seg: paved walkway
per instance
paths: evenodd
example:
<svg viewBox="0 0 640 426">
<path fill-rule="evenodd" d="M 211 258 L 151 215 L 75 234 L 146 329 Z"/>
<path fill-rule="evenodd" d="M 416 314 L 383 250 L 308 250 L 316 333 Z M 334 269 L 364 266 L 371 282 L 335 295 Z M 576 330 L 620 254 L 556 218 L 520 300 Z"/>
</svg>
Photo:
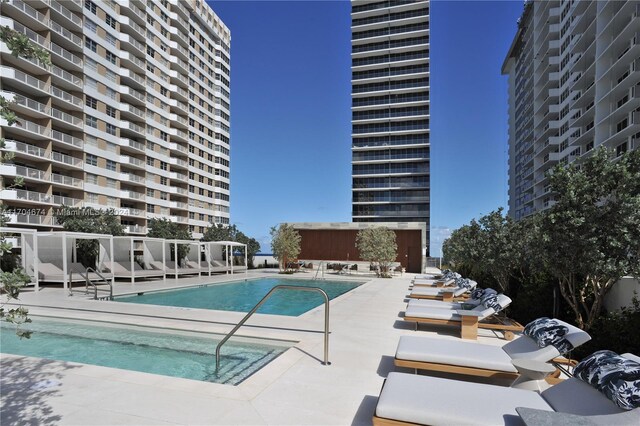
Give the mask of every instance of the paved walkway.
<svg viewBox="0 0 640 426">
<path fill-rule="evenodd" d="M 399 316 L 406 306 L 405 299 L 411 275 L 390 279 L 374 279 L 331 302 L 330 366 L 321 365 L 323 350 L 322 342 L 323 312 L 322 306 L 298 317 L 257 315 L 241 331 L 240 335 L 293 340 L 300 342 L 238 386 L 223 385 L 103 367 L 1 354 L 1 424 L 106 425 L 124 424 L 257 425 L 360 425 L 370 424 L 379 391 L 388 372 L 394 370 L 393 358 L 400 335 L 416 333 L 412 324 L 405 324 Z M 67 297 L 62 290 L 46 288 L 37 293 L 25 293 L 21 299 L 33 315 L 52 315 L 60 317 L 81 318 L 213 332 L 226 332 L 244 315 L 239 313 L 185 309 L 84 300 L 80 297 Z M 458 339 L 453 330 L 445 329 L 418 333 L 445 339 Z M 487 330 L 481 330 L 480 342 L 499 345 L 506 343 Z M 116 286 L 119 293 L 131 292 L 131 283 Z M 169 281 L 148 287 L 168 287 L 178 285 Z M 192 283 L 213 281 L 203 278 L 188 281 Z M 138 291 L 145 284 L 135 284 Z"/>
</svg>

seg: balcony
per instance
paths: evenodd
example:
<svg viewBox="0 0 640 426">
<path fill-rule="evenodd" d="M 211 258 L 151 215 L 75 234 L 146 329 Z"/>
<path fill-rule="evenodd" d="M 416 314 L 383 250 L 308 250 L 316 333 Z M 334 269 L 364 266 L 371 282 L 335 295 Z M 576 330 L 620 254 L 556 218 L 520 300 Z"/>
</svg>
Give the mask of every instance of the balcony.
<svg viewBox="0 0 640 426">
<path fill-rule="evenodd" d="M 55 97 L 68 103 L 80 108 L 83 108 L 83 100 L 69 93 L 54 86 L 50 86 L 50 94 Z"/>
<path fill-rule="evenodd" d="M 131 139 L 125 138 L 121 138 L 121 145 L 129 147 L 140 151 L 143 152 L 145 151 L 145 145 L 142 143 Z"/>
<path fill-rule="evenodd" d="M 76 25 L 78 28 L 78 30 L 81 30 L 82 24 L 82 19 L 74 14 L 61 4 L 55 0 L 44 0 L 51 8 L 51 9 L 55 11 L 62 16 L 69 22 Z"/>
<path fill-rule="evenodd" d="M 24 135 L 31 138 L 36 139 L 45 140 L 49 138 L 51 134 L 51 131 L 45 127 L 29 121 L 20 119 L 18 124 L 7 128 L 11 130 Z"/>
<path fill-rule="evenodd" d="M 68 72 L 57 66 L 52 64 L 50 67 L 50 70 L 53 75 L 61 79 L 65 82 L 75 86 L 74 88 L 79 90 L 83 90 L 83 81 L 81 78 L 74 75 Z"/>
<path fill-rule="evenodd" d="M 17 176 L 22 177 L 26 180 L 32 180 L 43 181 L 48 182 L 50 178 L 47 172 L 42 170 L 37 169 L 18 165 L 8 164 L 0 165 L 0 169 L 3 174 L 10 176 Z"/>
<path fill-rule="evenodd" d="M 83 62 L 81 58 L 73 54 L 67 50 L 56 44 L 52 42 L 50 48 L 52 53 L 64 59 L 69 63 L 81 70 L 83 66 Z"/>
<path fill-rule="evenodd" d="M 120 126 L 122 130 L 130 130 L 142 136 L 145 134 L 145 128 L 135 123 L 127 121 L 121 120 L 120 124 L 122 125 Z"/>
<path fill-rule="evenodd" d="M 50 21 L 50 26 L 51 30 L 59 35 L 65 39 L 69 43 L 70 43 L 76 47 L 81 49 L 83 45 L 82 39 L 65 28 L 61 26 L 61 25 L 54 21 Z"/>
<path fill-rule="evenodd" d="M 9 218 L 8 223 L 11 224 L 26 224 L 33 225 L 52 226 L 53 221 L 51 216 L 47 216 L 35 214 L 9 214 L 8 217 Z"/>
<path fill-rule="evenodd" d="M 121 180 L 126 181 L 131 183 L 135 183 L 143 185 L 145 185 L 145 177 L 136 175 L 132 173 L 121 173 Z"/>
<path fill-rule="evenodd" d="M 19 189 L 4 189 L 0 194 L 0 199 L 7 201 L 19 201 L 27 203 L 40 203 L 51 204 L 51 196 L 47 194 L 38 192 Z"/>
<path fill-rule="evenodd" d="M 121 197 L 124 198 L 138 200 L 145 200 L 145 194 L 133 191 L 121 191 Z"/>
<path fill-rule="evenodd" d="M 147 233 L 147 229 L 145 226 L 137 225 L 125 225 L 124 229 L 125 233 L 134 234 L 145 234 Z"/>
<path fill-rule="evenodd" d="M 145 167 L 145 162 L 142 160 L 133 157 L 121 155 L 120 158 L 120 163 L 126 165 L 128 165 L 144 169 Z"/>
<path fill-rule="evenodd" d="M 83 122 L 82 118 L 73 116 L 72 115 L 62 111 L 55 108 L 51 108 L 51 116 L 71 125 L 79 128 L 83 128 Z"/>
<path fill-rule="evenodd" d="M 51 130 L 51 138 L 55 140 L 77 148 L 82 149 L 84 144 L 83 140 L 79 138 L 70 135 L 56 130 Z"/>
<path fill-rule="evenodd" d="M 8 67 L 0 67 L 3 78 L 12 78 L 16 81 L 21 83 L 27 86 L 31 89 L 36 89 L 40 91 L 39 95 L 43 95 L 49 93 L 49 85 L 42 81 L 30 75 L 28 75 L 21 71 Z"/>
<path fill-rule="evenodd" d="M 7 6 L 12 6 L 17 9 L 31 18 L 29 26 L 38 30 L 42 29 L 46 29 L 47 25 L 49 24 L 49 20 L 41 13 L 21 0 L 12 0 L 3 4 Z"/>
<path fill-rule="evenodd" d="M 54 195 L 52 196 L 53 202 L 53 203 L 57 205 L 61 205 L 69 207 L 82 207 L 83 203 L 83 200 L 70 197 Z"/>
<path fill-rule="evenodd" d="M 51 182 L 55 184 L 69 186 L 76 188 L 83 188 L 83 180 L 63 175 L 56 173 L 51 173 Z"/>
<path fill-rule="evenodd" d="M 70 166 L 79 168 L 83 168 L 83 159 L 81 158 L 74 157 L 54 151 L 51 154 L 51 159 L 56 162 Z"/>
<path fill-rule="evenodd" d="M 41 158 L 49 158 L 46 154 L 46 150 L 37 146 L 9 139 L 5 140 L 5 150 L 13 152 L 17 152 Z"/>
</svg>

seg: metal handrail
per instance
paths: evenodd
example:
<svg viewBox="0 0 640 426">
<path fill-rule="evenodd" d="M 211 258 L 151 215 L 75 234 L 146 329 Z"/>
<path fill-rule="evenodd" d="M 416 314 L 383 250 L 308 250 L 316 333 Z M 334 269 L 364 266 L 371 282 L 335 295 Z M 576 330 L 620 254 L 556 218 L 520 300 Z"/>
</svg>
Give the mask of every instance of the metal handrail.
<svg viewBox="0 0 640 426">
<path fill-rule="evenodd" d="M 313 280 L 315 280 L 318 278 L 318 274 L 319 274 L 322 268 L 322 279 L 324 279 L 324 272 L 323 265 L 325 262 L 320 261 L 319 264 L 317 271 L 316 269 L 316 273 L 314 276 Z"/>
<path fill-rule="evenodd" d="M 89 273 L 92 272 L 99 276 L 105 284 L 109 285 L 109 300 L 113 300 L 113 290 L 112 285 L 101 273 L 90 267 L 87 267 L 84 276 L 81 272 L 80 275 L 85 278 L 85 282 L 86 292 L 88 292 L 88 287 L 89 285 L 93 286 L 94 290 L 94 300 L 98 299 L 97 295 L 98 291 L 97 285 L 89 279 Z"/>
<path fill-rule="evenodd" d="M 324 298 L 325 310 L 324 335 L 324 358 L 323 365 L 328 365 L 332 364 L 328 360 L 329 330 L 329 298 L 325 291 L 318 287 L 310 287 L 287 285 L 277 285 L 272 288 L 243 318 L 217 345 L 215 350 L 216 364 L 216 372 L 219 368 L 220 358 L 220 350 L 223 344 L 227 342 L 235 333 L 262 305 L 276 290 L 281 289 L 295 290 L 317 292 L 321 293 Z"/>
</svg>

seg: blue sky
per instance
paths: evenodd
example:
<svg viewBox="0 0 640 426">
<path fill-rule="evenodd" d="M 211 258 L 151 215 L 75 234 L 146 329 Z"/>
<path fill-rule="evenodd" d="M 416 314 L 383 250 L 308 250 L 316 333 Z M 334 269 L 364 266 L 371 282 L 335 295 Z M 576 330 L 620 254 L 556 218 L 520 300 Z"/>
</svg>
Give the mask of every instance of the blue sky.
<svg viewBox="0 0 640 426">
<path fill-rule="evenodd" d="M 231 70 L 231 219 L 243 232 L 261 241 L 263 251 L 269 251 L 269 228 L 282 222 L 347 222 L 351 221 L 350 108 L 350 3 L 346 1 L 209 1 L 212 7 L 232 31 Z M 516 29 L 516 21 L 522 9 L 522 1 L 477 2 L 431 1 L 431 199 L 432 255 L 438 255 L 442 239 L 452 230 L 483 214 L 507 204 L 507 79 L 499 74 L 502 63 Z"/>
</svg>

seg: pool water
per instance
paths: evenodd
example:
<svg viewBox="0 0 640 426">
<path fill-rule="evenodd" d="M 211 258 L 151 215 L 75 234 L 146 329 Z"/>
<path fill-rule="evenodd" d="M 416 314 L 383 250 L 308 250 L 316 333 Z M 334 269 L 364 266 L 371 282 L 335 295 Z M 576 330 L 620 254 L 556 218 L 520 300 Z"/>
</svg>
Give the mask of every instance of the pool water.
<svg viewBox="0 0 640 426">
<path fill-rule="evenodd" d="M 139 295 L 126 296 L 115 298 L 120 302 L 147 304 L 216 310 L 248 312 L 276 285 L 292 285 L 310 287 L 319 287 L 325 291 L 331 300 L 359 286 L 364 282 L 310 280 L 301 280 L 270 278 L 260 278 L 251 280 L 234 282 L 226 284 L 212 285 L 160 292 L 152 292 Z M 281 290 L 276 291 L 257 312 L 259 313 L 298 316 L 324 303 L 322 295 L 305 291 Z"/>
<path fill-rule="evenodd" d="M 30 339 L 20 339 L 11 325 L 3 322 L 0 331 L 0 350 L 4 353 L 89 364 L 218 383 L 237 385 L 291 347 L 294 343 L 271 340 L 232 338 L 221 348 L 221 359 L 219 372 L 215 368 L 215 347 L 223 336 L 202 333 L 180 332 L 116 325 L 107 325 L 85 321 L 63 321 L 40 317 L 33 317 L 33 322 L 22 328 L 34 331 Z"/>
</svg>

